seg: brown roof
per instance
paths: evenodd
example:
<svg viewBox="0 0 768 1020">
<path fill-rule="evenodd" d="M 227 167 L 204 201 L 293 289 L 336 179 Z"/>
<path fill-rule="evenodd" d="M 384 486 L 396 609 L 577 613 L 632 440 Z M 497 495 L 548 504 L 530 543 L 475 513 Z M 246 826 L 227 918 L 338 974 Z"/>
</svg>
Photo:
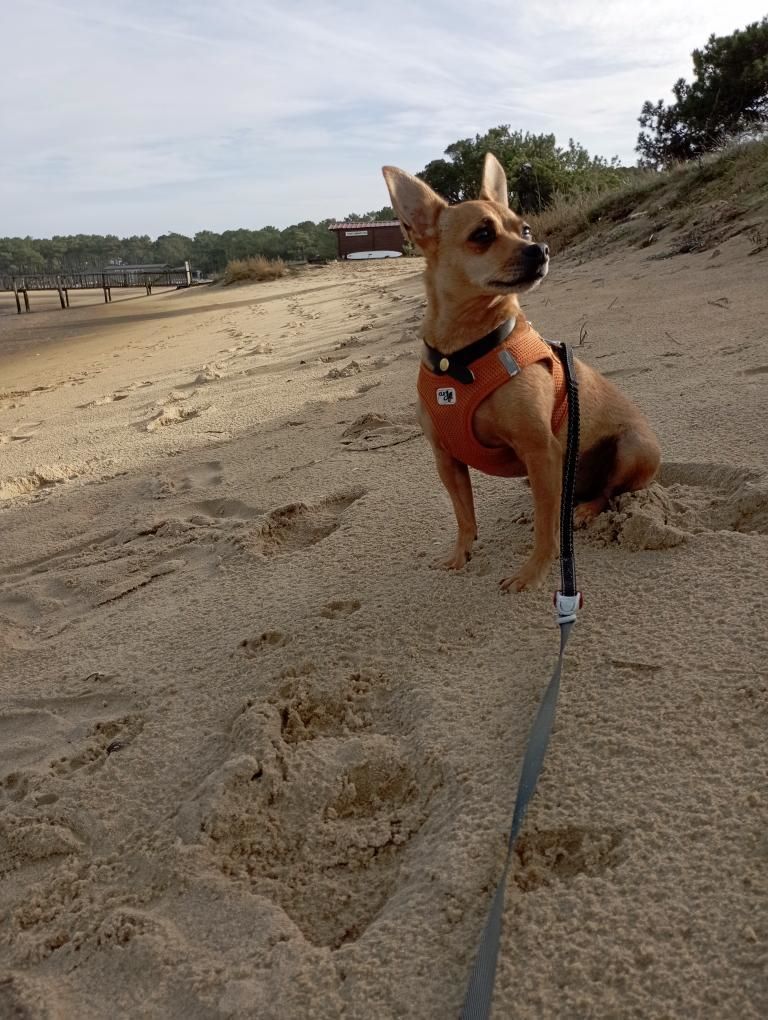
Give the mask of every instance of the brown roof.
<svg viewBox="0 0 768 1020">
<path fill-rule="evenodd" d="M 400 227 L 400 220 L 389 220 L 387 221 L 351 222 L 336 223 L 328 227 L 329 230 L 339 230 L 366 229 L 378 227 Z"/>
</svg>

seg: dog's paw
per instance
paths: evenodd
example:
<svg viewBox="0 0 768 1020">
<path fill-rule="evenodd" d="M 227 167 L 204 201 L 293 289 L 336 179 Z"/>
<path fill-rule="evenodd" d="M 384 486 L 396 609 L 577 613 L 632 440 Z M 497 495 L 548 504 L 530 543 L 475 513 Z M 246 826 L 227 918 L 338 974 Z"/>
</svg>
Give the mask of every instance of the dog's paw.
<svg viewBox="0 0 768 1020">
<path fill-rule="evenodd" d="M 502 579 L 499 583 L 503 592 L 520 592 L 540 588 L 548 576 L 549 564 L 533 564 L 528 562 L 519 571 L 510 577 Z"/>
<path fill-rule="evenodd" d="M 511 577 L 500 580 L 499 585 L 503 592 L 520 592 L 525 590 L 531 588 L 531 584 L 519 574 Z"/>
<path fill-rule="evenodd" d="M 431 565 L 433 569 L 450 570 L 461 570 L 471 558 L 471 552 L 468 550 L 460 549 L 454 551 L 450 556 L 444 557 L 440 557 L 433 561 Z"/>
<path fill-rule="evenodd" d="M 587 527 L 590 523 L 606 509 L 607 501 L 603 496 L 592 501 L 580 504 L 575 509 L 573 515 L 573 522 L 574 528 L 578 529 Z"/>
</svg>

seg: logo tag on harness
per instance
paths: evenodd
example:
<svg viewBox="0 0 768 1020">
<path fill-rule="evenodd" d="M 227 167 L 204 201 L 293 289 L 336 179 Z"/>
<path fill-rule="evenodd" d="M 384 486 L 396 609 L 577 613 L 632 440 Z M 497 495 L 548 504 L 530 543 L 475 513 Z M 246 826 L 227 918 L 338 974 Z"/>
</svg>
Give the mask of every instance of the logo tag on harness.
<svg viewBox="0 0 768 1020">
<path fill-rule="evenodd" d="M 444 387 L 436 390 L 438 405 L 445 406 L 456 404 L 456 392 L 454 388 L 450 387 Z"/>
</svg>

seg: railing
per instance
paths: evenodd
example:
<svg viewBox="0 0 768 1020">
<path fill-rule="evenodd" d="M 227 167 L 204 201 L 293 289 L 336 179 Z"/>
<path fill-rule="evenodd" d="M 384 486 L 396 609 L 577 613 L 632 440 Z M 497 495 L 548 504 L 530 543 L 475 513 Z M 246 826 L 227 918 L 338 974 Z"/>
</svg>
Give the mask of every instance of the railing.
<svg viewBox="0 0 768 1020">
<path fill-rule="evenodd" d="M 96 271 L 79 271 L 64 270 L 53 272 L 30 272 L 10 274 L 0 274 L 0 291 L 14 292 L 18 314 L 22 311 L 21 302 L 23 298 L 25 311 L 30 312 L 29 291 L 58 291 L 62 309 L 70 307 L 68 290 L 99 289 L 103 291 L 105 303 L 111 302 L 111 288 L 145 288 L 147 295 L 151 295 L 153 286 L 182 288 L 192 285 L 192 276 L 189 261 L 181 267 L 160 267 L 156 266 L 123 268 L 116 266 Z"/>
</svg>

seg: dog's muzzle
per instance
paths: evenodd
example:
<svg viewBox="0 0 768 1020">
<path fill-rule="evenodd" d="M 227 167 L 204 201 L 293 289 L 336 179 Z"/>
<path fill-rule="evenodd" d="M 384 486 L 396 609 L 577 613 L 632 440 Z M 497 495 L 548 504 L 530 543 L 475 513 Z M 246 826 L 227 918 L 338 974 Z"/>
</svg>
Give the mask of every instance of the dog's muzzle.
<svg viewBox="0 0 768 1020">
<path fill-rule="evenodd" d="M 549 247 L 545 244 L 530 244 L 523 250 L 521 259 L 523 272 L 526 276 L 534 278 L 545 275 L 548 266 L 549 258 Z"/>
<path fill-rule="evenodd" d="M 549 262 L 549 247 L 545 244 L 531 244 L 525 247 L 509 270 L 516 273 L 515 278 L 510 280 L 496 279 L 488 281 L 491 287 L 507 290 L 513 290 L 517 287 L 521 287 L 527 290 L 538 284 L 548 274 Z"/>
</svg>

